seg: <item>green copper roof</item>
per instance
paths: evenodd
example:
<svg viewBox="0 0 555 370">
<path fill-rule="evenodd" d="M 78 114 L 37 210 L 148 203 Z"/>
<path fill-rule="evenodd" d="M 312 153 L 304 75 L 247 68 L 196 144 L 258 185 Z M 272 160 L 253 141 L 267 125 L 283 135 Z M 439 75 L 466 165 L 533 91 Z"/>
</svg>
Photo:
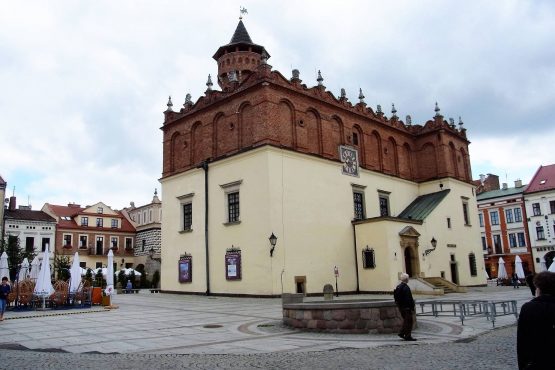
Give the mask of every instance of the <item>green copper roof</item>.
<svg viewBox="0 0 555 370">
<path fill-rule="evenodd" d="M 518 194 L 522 194 L 526 188 L 526 186 L 522 186 L 522 187 L 515 188 L 511 188 L 495 190 L 484 192 L 476 196 L 478 201 L 488 199 L 499 198 L 501 197 L 514 195 Z"/>
<path fill-rule="evenodd" d="M 398 217 L 413 220 L 422 221 L 434 210 L 450 191 L 450 189 L 446 189 L 441 191 L 424 195 L 418 197 L 404 210 L 401 213 Z"/>
</svg>

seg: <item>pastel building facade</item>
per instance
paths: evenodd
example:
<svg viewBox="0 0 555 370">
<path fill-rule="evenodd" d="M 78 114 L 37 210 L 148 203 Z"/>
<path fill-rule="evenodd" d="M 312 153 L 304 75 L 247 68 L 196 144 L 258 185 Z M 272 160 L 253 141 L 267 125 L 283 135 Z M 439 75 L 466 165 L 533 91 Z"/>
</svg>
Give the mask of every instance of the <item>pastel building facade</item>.
<svg viewBox="0 0 555 370">
<path fill-rule="evenodd" d="M 183 108 L 174 112 L 171 98 L 165 113 L 163 155 L 162 191 L 165 199 L 162 208 L 162 290 L 185 293 L 276 296 L 285 293 L 319 294 L 325 284 L 331 283 L 343 292 L 390 292 L 404 270 L 417 279 L 439 278 L 464 286 L 485 284 L 485 277 L 477 215 L 469 210 L 477 208 L 471 176 L 466 132 L 461 121 L 457 129 L 453 120 L 445 121 L 436 103 L 436 116 L 422 125 L 413 125 L 409 116 L 405 122 L 398 119 L 394 105 L 389 119 L 378 106 L 375 111 L 366 105 L 362 91 L 356 104 L 350 103 L 343 90 L 338 98 L 326 90 L 320 73 L 315 87 L 309 88 L 301 82 L 299 71 L 294 70 L 290 80 L 271 68 L 265 48 L 252 42 L 241 20 L 230 43 L 219 48 L 214 57 L 218 64 L 217 80 L 222 90 L 215 91 L 209 75 L 206 92 L 195 104 L 187 94 Z"/>
<path fill-rule="evenodd" d="M 535 270 L 540 271 L 550 267 L 555 258 L 555 164 L 540 166 L 524 192 L 525 196 L 525 203 L 528 217 L 527 220 L 530 233 L 531 249 L 534 260 Z"/>
</svg>

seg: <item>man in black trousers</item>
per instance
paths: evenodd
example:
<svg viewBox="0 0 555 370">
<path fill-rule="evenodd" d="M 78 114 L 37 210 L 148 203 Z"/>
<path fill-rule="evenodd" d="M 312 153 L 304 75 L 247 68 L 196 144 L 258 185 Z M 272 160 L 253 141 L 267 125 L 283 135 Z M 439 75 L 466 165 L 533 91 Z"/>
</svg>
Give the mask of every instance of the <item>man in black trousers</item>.
<svg viewBox="0 0 555 370">
<path fill-rule="evenodd" d="M 416 339 L 412 337 L 411 333 L 413 325 L 413 314 L 415 310 L 415 302 L 412 296 L 411 290 L 408 285 L 409 275 L 403 272 L 400 277 L 401 283 L 394 289 L 394 298 L 403 319 L 402 331 L 397 335 L 407 341 L 416 341 Z"/>
</svg>

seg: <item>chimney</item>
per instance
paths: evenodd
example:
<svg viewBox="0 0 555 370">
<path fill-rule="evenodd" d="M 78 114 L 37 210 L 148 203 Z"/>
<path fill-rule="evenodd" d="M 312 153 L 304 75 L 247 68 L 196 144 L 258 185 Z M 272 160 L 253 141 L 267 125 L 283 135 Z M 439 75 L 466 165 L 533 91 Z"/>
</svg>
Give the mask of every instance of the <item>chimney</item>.
<svg viewBox="0 0 555 370">
<path fill-rule="evenodd" d="M 502 190 L 507 190 L 508 188 L 508 184 L 506 183 L 502 183 Z"/>
<path fill-rule="evenodd" d="M 9 201 L 9 205 L 8 209 L 14 211 L 12 210 L 16 210 L 16 198 L 15 196 L 11 196 Z"/>
<path fill-rule="evenodd" d="M 515 188 L 519 188 L 523 186 L 522 184 L 522 180 L 520 179 L 518 179 L 514 181 L 515 185 Z"/>
<path fill-rule="evenodd" d="M 68 203 L 68 207 L 73 208 L 80 208 L 80 205 L 79 204 L 75 204 L 73 201 L 72 203 Z"/>
</svg>

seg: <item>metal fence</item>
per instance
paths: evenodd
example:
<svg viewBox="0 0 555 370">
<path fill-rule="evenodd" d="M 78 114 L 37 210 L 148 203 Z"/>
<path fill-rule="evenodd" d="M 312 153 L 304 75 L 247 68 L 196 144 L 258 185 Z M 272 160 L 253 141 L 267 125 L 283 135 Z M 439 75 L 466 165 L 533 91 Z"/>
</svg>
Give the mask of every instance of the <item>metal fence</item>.
<svg viewBox="0 0 555 370">
<path fill-rule="evenodd" d="M 428 301 L 419 301 L 416 305 L 416 316 L 450 316 L 457 317 L 461 320 L 461 324 L 464 325 L 464 319 L 471 317 L 486 317 L 487 320 L 492 322 L 493 327 L 495 327 L 495 321 L 497 316 L 513 315 L 518 319 L 517 304 L 516 300 L 498 300 L 494 301 L 476 300 L 432 300 Z"/>
</svg>

